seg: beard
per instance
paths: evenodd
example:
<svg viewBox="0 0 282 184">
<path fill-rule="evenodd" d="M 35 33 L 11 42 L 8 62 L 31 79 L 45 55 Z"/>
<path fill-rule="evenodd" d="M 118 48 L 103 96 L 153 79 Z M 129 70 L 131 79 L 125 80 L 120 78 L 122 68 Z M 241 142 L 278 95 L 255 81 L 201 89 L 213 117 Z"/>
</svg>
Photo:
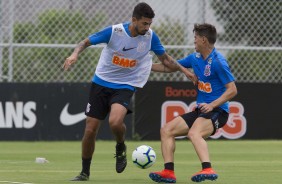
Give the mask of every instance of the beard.
<svg viewBox="0 0 282 184">
<path fill-rule="evenodd" d="M 137 26 L 135 26 L 135 31 L 136 31 L 138 35 L 144 35 L 148 32 L 146 30 L 142 31 L 143 32 L 139 31 L 139 30 Z"/>
</svg>

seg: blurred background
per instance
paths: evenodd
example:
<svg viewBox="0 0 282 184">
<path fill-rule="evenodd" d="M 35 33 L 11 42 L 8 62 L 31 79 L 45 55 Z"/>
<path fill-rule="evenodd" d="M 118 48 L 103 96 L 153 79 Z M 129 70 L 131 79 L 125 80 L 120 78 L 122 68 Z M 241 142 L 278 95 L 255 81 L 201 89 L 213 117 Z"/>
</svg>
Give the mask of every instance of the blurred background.
<svg viewBox="0 0 282 184">
<path fill-rule="evenodd" d="M 141 1 L 135 0 L 0 0 L 0 81 L 7 82 L 89 82 L 93 74 L 103 45 L 96 46 L 82 54 L 80 60 L 72 71 L 68 73 L 63 73 L 61 67 L 66 57 L 70 54 L 77 43 L 91 34 L 107 26 L 121 22 L 130 21 L 134 6 Z M 227 58 L 233 73 L 236 77 L 237 82 L 251 82 L 282 83 L 282 0 L 232 0 L 144 0 L 155 10 L 156 16 L 151 28 L 158 34 L 168 53 L 178 59 L 182 58 L 193 51 L 193 24 L 206 22 L 216 25 L 219 35 L 216 46 Z M 187 79 L 178 73 L 168 75 L 151 73 L 150 81 L 181 81 Z"/>
<path fill-rule="evenodd" d="M 83 112 L 87 101 L 89 85 L 102 50 L 105 45 L 92 46 L 84 51 L 80 56 L 79 60 L 69 72 L 63 72 L 62 67 L 64 61 L 72 52 L 77 43 L 92 34 L 110 25 L 131 20 L 132 12 L 135 5 L 143 1 L 133 0 L 0 0 L 0 139 L 5 140 L 59 140 L 80 139 L 82 135 L 84 124 L 67 125 L 63 121 L 62 109 L 66 109 L 70 113 Z M 241 133 L 232 138 L 263 139 L 282 138 L 280 113 L 279 111 L 282 100 L 282 0 L 145 0 L 154 10 L 156 15 L 151 28 L 157 33 L 167 52 L 176 59 L 181 59 L 194 51 L 192 26 L 196 23 L 210 23 L 216 26 L 218 33 L 218 39 L 215 46 L 226 57 L 237 82 L 239 91 L 232 117 L 229 124 L 229 128 L 240 127 Z M 162 104 L 167 101 L 185 101 L 187 105 L 195 100 L 194 96 L 187 100 L 187 95 L 169 98 L 163 94 L 167 86 L 180 90 L 192 90 L 194 85 L 181 73 L 162 74 L 151 72 L 148 88 L 145 87 L 146 94 L 156 94 L 146 100 L 142 91 L 133 100 L 132 108 L 137 109 L 136 113 L 127 119 L 129 133 L 128 137 L 135 139 L 159 139 L 159 128 L 167 119 L 163 118 Z M 146 111 L 148 105 L 154 107 L 155 114 Z M 156 125 L 149 130 L 137 131 L 152 126 L 152 120 Z M 71 119 L 72 123 L 84 122 L 83 117 L 75 121 Z M 226 132 L 216 136 L 232 137 Z M 156 93 L 155 85 L 160 85 L 160 91 Z M 111 139 L 108 135 L 100 139 Z M 186 89 L 181 81 L 188 85 Z M 161 99 L 157 104 L 153 100 Z M 159 62 L 155 55 L 154 62 Z M 183 111 L 190 110 L 185 106 Z M 265 127 L 270 122 L 271 126 Z"/>
</svg>

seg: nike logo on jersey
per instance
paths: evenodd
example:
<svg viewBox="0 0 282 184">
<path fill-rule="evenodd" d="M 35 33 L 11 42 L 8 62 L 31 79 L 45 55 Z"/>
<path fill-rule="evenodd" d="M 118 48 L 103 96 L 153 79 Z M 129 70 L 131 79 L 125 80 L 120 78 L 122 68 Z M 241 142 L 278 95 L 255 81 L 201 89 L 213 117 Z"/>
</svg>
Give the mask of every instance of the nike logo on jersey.
<svg viewBox="0 0 282 184">
<path fill-rule="evenodd" d="M 137 47 L 127 48 L 127 50 L 124 46 L 122 50 L 122 51 L 126 51 L 131 50 L 135 48 Z"/>
<path fill-rule="evenodd" d="M 70 126 L 80 122 L 86 118 L 86 114 L 85 116 L 84 112 L 79 113 L 75 114 L 70 114 L 68 111 L 69 104 L 70 103 L 66 104 L 62 111 L 60 115 L 60 122 L 63 124 L 61 125 Z"/>
</svg>

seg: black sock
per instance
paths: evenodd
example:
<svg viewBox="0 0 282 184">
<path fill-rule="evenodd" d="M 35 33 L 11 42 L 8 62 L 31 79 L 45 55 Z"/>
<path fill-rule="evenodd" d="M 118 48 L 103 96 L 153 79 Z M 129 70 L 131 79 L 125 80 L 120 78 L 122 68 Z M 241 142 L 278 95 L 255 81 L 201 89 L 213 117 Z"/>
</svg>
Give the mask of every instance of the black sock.
<svg viewBox="0 0 282 184">
<path fill-rule="evenodd" d="M 82 172 L 88 175 L 89 177 L 90 173 L 90 168 L 92 157 L 91 158 L 85 159 L 82 158 Z"/>
<path fill-rule="evenodd" d="M 173 162 L 169 162 L 164 164 L 165 169 L 174 171 L 174 163 Z"/>
<path fill-rule="evenodd" d="M 202 162 L 202 169 L 211 168 L 211 163 L 209 162 Z"/>
<path fill-rule="evenodd" d="M 117 151 L 121 151 L 125 150 L 125 143 L 123 142 L 121 143 L 117 143 L 116 145 L 116 149 Z"/>
</svg>

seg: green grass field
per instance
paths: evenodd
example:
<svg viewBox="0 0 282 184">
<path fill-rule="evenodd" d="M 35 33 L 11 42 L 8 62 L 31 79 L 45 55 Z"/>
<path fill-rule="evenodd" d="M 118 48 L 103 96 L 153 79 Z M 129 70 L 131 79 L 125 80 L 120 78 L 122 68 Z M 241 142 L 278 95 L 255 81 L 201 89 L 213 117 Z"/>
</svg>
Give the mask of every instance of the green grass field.
<svg viewBox="0 0 282 184">
<path fill-rule="evenodd" d="M 39 184 L 51 184 L 82 183 L 68 181 L 80 172 L 81 166 L 80 155 L 81 145 L 79 141 L 73 142 L 2 142 L 0 144 L 0 183 L 13 183 L 22 184 L 26 183 Z M 282 141 L 252 141 L 210 140 L 208 142 L 213 166 L 219 175 L 219 179 L 215 182 L 209 181 L 201 182 L 204 183 L 229 184 L 278 184 L 282 182 Z M 148 174 L 149 172 L 163 169 L 163 161 L 161 156 L 160 145 L 160 141 L 127 142 L 128 152 L 128 165 L 126 169 L 123 173 L 119 174 L 115 173 L 114 141 L 98 141 L 96 145 L 96 151 L 92 163 L 90 180 L 85 183 L 111 184 L 115 183 L 120 184 L 153 184 L 154 182 L 149 179 Z M 178 140 L 176 143 L 175 168 L 177 179 L 177 183 L 193 183 L 190 179 L 191 175 L 200 170 L 200 163 L 189 140 Z M 157 161 L 152 167 L 144 170 L 137 168 L 131 161 L 131 153 L 138 145 L 147 144 L 153 147 L 157 154 Z M 35 157 L 44 157 L 50 162 L 43 164 L 35 163 Z"/>
</svg>

